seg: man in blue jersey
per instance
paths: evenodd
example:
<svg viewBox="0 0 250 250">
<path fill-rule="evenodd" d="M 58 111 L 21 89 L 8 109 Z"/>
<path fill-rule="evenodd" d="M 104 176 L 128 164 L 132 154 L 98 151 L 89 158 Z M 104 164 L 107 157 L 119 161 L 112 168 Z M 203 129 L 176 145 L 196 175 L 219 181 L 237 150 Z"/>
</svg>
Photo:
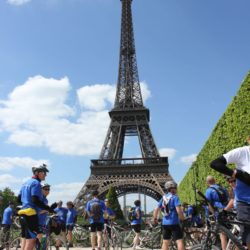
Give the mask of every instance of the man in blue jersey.
<svg viewBox="0 0 250 250">
<path fill-rule="evenodd" d="M 18 196 L 18 202 L 22 203 L 22 207 L 18 213 L 21 217 L 20 218 L 21 227 L 22 231 L 22 249 L 27 250 L 31 250 L 34 248 L 37 234 L 38 232 L 38 214 L 41 209 L 53 212 L 53 209 L 51 208 L 43 202 L 42 190 L 41 185 L 41 181 L 45 180 L 47 173 L 49 172 L 45 163 L 36 167 L 32 168 L 33 175 L 32 178 L 25 182 L 22 186 L 20 192 Z"/>
<path fill-rule="evenodd" d="M 10 228 L 12 224 L 13 215 L 14 213 L 14 204 L 11 200 L 9 203 L 9 206 L 4 210 L 3 215 L 2 223 L 3 237 L 1 240 L 1 242 L 5 244 L 6 243 L 8 242 L 10 234 Z M 2 246 L 1 248 L 8 247 L 6 246 Z"/>
<path fill-rule="evenodd" d="M 58 216 L 58 221 L 60 225 L 61 229 L 61 230 L 64 234 L 66 231 L 66 224 L 67 212 L 68 212 L 67 208 L 63 207 L 63 202 L 61 201 L 60 200 L 57 204 L 57 208 L 53 211 L 55 211 L 57 216 Z"/>
<path fill-rule="evenodd" d="M 74 208 L 74 205 L 72 201 L 68 201 L 67 204 L 67 208 L 68 210 L 66 218 L 66 225 L 67 233 L 68 247 L 73 247 L 73 236 L 72 232 L 75 224 L 77 220 L 77 212 Z"/>
<path fill-rule="evenodd" d="M 208 187 L 205 194 L 206 198 L 210 201 L 211 205 L 216 208 L 223 209 L 227 206 L 228 200 L 229 199 L 227 190 L 223 187 L 219 186 L 221 185 L 216 184 L 215 178 L 213 176 L 209 175 L 206 179 L 206 184 L 207 182 Z M 220 233 L 220 237 L 222 250 L 226 250 L 227 244 L 227 238 L 225 234 L 224 233 Z M 214 212 L 212 207 L 209 206 L 209 211 L 213 213 Z"/>
<path fill-rule="evenodd" d="M 93 250 L 95 249 L 97 244 L 97 246 L 98 250 L 100 250 L 102 245 L 102 231 L 104 227 L 104 219 L 103 215 L 106 211 L 106 207 L 104 201 L 98 198 L 98 194 L 99 194 L 97 190 L 96 190 L 92 192 L 92 200 L 88 201 L 86 206 L 86 210 L 88 214 L 91 231 L 91 245 Z"/>
<path fill-rule="evenodd" d="M 139 200 L 135 200 L 134 203 L 135 207 L 133 211 L 134 215 L 133 215 L 134 217 L 132 221 L 131 222 L 132 229 L 135 231 L 135 236 L 133 240 L 133 249 L 140 249 L 140 238 L 141 228 L 142 216 L 141 205 L 141 201 Z"/>
<path fill-rule="evenodd" d="M 236 202 L 237 216 L 239 220 L 244 221 L 250 223 L 250 133 L 246 141 L 247 145 L 242 147 L 236 148 L 224 154 L 218 158 L 211 162 L 211 168 L 221 173 L 225 174 L 234 178 L 236 178 L 235 196 Z M 250 227 L 246 226 L 241 226 L 241 234 L 243 242 L 248 245 L 247 246 L 250 250 Z M 234 170 L 228 167 L 227 168 L 227 164 L 234 164 L 237 166 Z"/>
<path fill-rule="evenodd" d="M 157 207 L 154 212 L 154 220 L 156 224 L 158 221 L 158 215 L 161 210 L 163 215 L 162 226 L 162 231 L 163 237 L 162 250 L 168 250 L 170 245 L 171 237 L 176 241 L 178 250 L 184 250 L 183 232 L 180 225 L 180 221 L 184 220 L 183 210 L 182 212 L 180 200 L 177 195 L 177 184 L 173 181 L 167 181 L 165 184 L 165 189 L 167 190 L 167 194 L 163 195 L 163 196 L 160 200 Z"/>
</svg>

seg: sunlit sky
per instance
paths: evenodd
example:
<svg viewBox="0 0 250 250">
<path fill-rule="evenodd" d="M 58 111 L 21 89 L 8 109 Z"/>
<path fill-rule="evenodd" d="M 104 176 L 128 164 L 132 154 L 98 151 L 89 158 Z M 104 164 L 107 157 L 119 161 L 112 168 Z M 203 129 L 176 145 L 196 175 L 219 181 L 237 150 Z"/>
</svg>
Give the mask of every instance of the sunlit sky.
<svg viewBox="0 0 250 250">
<path fill-rule="evenodd" d="M 31 176 L 31 166 L 39 162 L 46 162 L 51 170 L 46 181 L 52 185 L 50 200 L 73 200 L 90 175 L 90 159 L 98 158 L 109 124 L 108 112 L 113 105 L 118 73 L 121 13 L 121 0 L 0 0 L 0 190 L 7 186 L 17 192 L 24 180 Z M 188 0 L 134 0 L 132 5 L 138 68 L 145 106 L 150 109 L 150 127 L 161 155 L 169 157 L 170 173 L 177 182 L 181 180 L 206 141 L 215 125 L 237 92 L 249 69 L 250 37 L 249 29 L 250 17 L 249 13 L 250 5 L 249 0 L 212 0 L 208 1 Z M 139 155 L 137 138 L 127 141 L 124 156 L 131 157 Z"/>
</svg>

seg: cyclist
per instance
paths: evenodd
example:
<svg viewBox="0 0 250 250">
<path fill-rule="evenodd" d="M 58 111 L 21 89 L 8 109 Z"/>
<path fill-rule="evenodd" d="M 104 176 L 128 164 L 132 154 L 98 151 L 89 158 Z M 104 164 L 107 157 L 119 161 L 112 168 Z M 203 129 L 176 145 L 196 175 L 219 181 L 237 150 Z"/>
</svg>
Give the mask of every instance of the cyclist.
<svg viewBox="0 0 250 250">
<path fill-rule="evenodd" d="M 103 215 L 106 211 L 106 207 L 104 201 L 98 198 L 98 194 L 99 194 L 97 190 L 92 191 L 92 200 L 88 201 L 86 206 L 86 210 L 88 214 L 90 226 L 91 236 L 91 245 L 93 250 L 95 249 L 97 243 L 98 250 L 102 249 L 101 248 L 102 242 L 102 233 L 104 226 L 104 219 Z"/>
<path fill-rule="evenodd" d="M 20 192 L 18 196 L 18 201 L 22 204 L 22 208 L 17 212 L 21 216 L 20 219 L 22 234 L 22 249 L 27 250 L 31 250 L 34 248 L 37 234 L 38 232 L 38 214 L 41 209 L 49 211 L 54 211 L 50 207 L 43 202 L 41 183 L 39 183 L 45 179 L 48 172 L 49 172 L 46 164 L 42 164 L 32 168 L 33 175 L 32 178 L 25 182 L 22 186 Z"/>
<path fill-rule="evenodd" d="M 106 223 L 106 228 L 108 235 L 109 238 L 111 238 L 111 230 L 110 226 L 112 221 L 115 219 L 115 215 L 114 211 L 110 208 L 109 200 L 107 199 L 105 199 L 106 212 L 104 214 L 104 226 Z M 105 244 L 108 240 L 107 238 L 103 240 L 105 240 Z"/>
<path fill-rule="evenodd" d="M 2 243 L 4 243 L 4 245 L 0 247 L 0 249 L 2 249 L 7 246 L 6 245 L 9 240 L 10 234 L 10 228 L 12 224 L 13 217 L 14 211 L 14 204 L 11 200 L 9 203 L 9 206 L 4 210 L 3 215 L 2 223 L 3 237 L 1 240 Z"/>
<path fill-rule="evenodd" d="M 67 207 L 68 211 L 67 210 L 66 225 L 67 233 L 68 247 L 73 247 L 73 236 L 72 232 L 75 224 L 77 220 L 77 212 L 74 208 L 74 205 L 72 201 L 68 201 L 67 203 Z"/>
<path fill-rule="evenodd" d="M 237 214 L 238 220 L 250 223 L 250 133 L 246 140 L 247 145 L 242 147 L 236 148 L 224 154 L 218 158 L 211 162 L 211 168 L 221 173 L 225 174 L 234 178 L 236 178 L 235 196 L 236 200 Z M 243 242 L 247 244 L 248 249 L 250 249 L 250 226 L 242 226 L 240 231 L 242 238 Z M 230 169 L 226 164 L 235 164 L 237 169 Z"/>
<path fill-rule="evenodd" d="M 58 216 L 58 222 L 60 225 L 61 231 L 63 236 L 65 237 L 66 233 L 66 224 L 67 212 L 68 212 L 67 208 L 63 207 L 63 202 L 61 201 L 60 200 L 57 204 L 57 208 L 55 208 L 56 215 Z"/>
<path fill-rule="evenodd" d="M 172 235 L 175 242 L 176 240 L 178 250 L 184 250 L 183 232 L 181 227 L 180 225 L 180 221 L 184 221 L 184 217 L 183 212 L 181 208 L 181 204 L 179 199 L 177 195 L 177 184 L 173 181 L 167 181 L 165 184 L 165 189 L 167 190 L 167 194 L 163 195 L 163 196 L 159 202 L 157 207 L 154 212 L 154 221 L 157 225 L 158 221 L 158 215 L 161 210 L 163 213 L 162 227 L 163 241 L 162 246 L 162 250 L 168 250 L 170 245 L 171 237 Z"/>
<path fill-rule="evenodd" d="M 226 206 L 228 202 L 228 194 L 226 189 L 217 184 L 216 183 L 215 179 L 213 176 L 209 175 L 206 179 L 206 182 L 208 186 L 205 196 L 209 200 L 213 207 L 219 208 L 220 209 L 224 209 Z M 227 238 L 225 234 L 221 233 L 220 234 L 221 244 L 222 250 L 225 250 L 227 246 Z M 214 213 L 213 208 L 211 207 L 209 207 L 209 211 L 213 213 Z"/>
<path fill-rule="evenodd" d="M 133 249 L 140 249 L 140 238 L 141 228 L 142 216 L 141 205 L 141 201 L 139 200 L 135 200 L 134 203 L 135 207 L 133 213 L 134 213 L 134 217 L 132 221 L 131 222 L 132 229 L 135 231 L 135 236 L 133 240 Z"/>
</svg>

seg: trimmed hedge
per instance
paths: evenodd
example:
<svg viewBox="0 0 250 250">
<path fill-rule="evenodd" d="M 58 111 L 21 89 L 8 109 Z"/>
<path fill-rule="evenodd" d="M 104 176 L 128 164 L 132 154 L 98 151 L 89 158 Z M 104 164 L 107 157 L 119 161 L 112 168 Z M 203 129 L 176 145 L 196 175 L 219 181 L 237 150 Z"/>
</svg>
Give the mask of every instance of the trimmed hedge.
<svg viewBox="0 0 250 250">
<path fill-rule="evenodd" d="M 180 184 L 178 189 L 178 193 L 181 200 L 186 202 L 193 203 L 195 198 L 193 187 L 194 183 L 203 193 L 207 187 L 206 184 L 206 176 L 211 175 L 215 176 L 217 183 L 226 184 L 223 176 L 209 167 L 211 161 L 226 152 L 232 149 L 243 145 L 250 131 L 250 70 L 247 76 L 242 83 L 238 92 L 216 125 L 207 141 L 197 157 L 197 160 L 192 165 Z"/>
</svg>

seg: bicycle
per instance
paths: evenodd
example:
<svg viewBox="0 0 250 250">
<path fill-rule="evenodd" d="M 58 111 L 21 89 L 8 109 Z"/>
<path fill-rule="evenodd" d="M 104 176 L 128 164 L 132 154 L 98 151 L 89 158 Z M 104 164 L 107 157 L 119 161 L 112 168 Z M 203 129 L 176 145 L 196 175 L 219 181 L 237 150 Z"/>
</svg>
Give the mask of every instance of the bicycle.
<svg viewBox="0 0 250 250">
<path fill-rule="evenodd" d="M 85 225 L 75 224 L 72 232 L 73 236 L 73 241 L 75 246 L 77 246 L 88 247 L 90 244 L 90 234 L 89 225 Z"/>
<path fill-rule="evenodd" d="M 227 216 L 232 214 L 233 213 L 224 211 L 224 210 L 220 211 L 212 206 L 212 205 L 206 198 L 199 190 L 195 191 L 204 199 L 206 203 L 212 207 L 216 214 L 214 224 L 208 224 L 208 230 L 205 238 L 202 243 L 194 246 L 190 249 L 197 250 L 206 250 L 211 249 L 216 250 L 221 248 L 218 245 L 217 239 L 217 235 L 220 233 L 224 233 L 227 237 L 229 239 L 228 243 L 230 243 L 230 249 L 234 249 L 245 250 L 245 247 L 243 246 L 241 240 L 229 229 L 234 225 L 246 225 L 250 226 L 248 223 L 239 221 L 235 219 L 231 219 Z"/>
<path fill-rule="evenodd" d="M 53 234 L 53 227 L 57 222 L 57 216 L 55 215 L 49 215 L 46 220 L 44 227 L 42 227 L 43 235 L 41 239 L 36 238 L 35 249 L 38 250 L 43 250 L 52 249 L 52 247 L 56 247 L 56 243 L 58 240 L 62 243 L 61 244 L 60 248 L 64 250 L 68 250 L 66 239 L 59 235 Z M 10 242 L 10 244 L 9 248 L 14 250 L 15 248 L 16 250 L 21 248 L 21 241 L 22 239 L 19 231 L 19 236 L 18 236 Z"/>
</svg>

